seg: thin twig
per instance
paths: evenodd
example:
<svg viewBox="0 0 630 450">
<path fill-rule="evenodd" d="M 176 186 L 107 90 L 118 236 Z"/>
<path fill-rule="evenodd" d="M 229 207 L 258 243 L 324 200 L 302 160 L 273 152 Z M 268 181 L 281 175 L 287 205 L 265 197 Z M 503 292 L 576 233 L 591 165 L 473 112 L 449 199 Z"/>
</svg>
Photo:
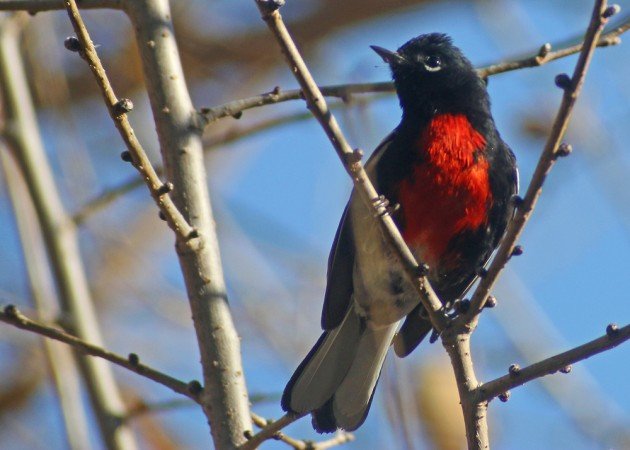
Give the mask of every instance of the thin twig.
<svg viewBox="0 0 630 450">
<path fill-rule="evenodd" d="M 247 98 L 232 101 L 210 108 L 202 108 L 200 112 L 207 125 L 222 118 L 239 116 L 243 111 L 254 108 L 288 101 L 304 99 L 301 89 L 282 90 L 276 86 L 272 91 Z M 476 69 L 482 78 L 507 72 L 521 69 L 541 66 L 548 63 L 577 53 L 581 51 L 583 43 L 564 47 L 552 51 L 552 46 L 545 44 L 531 56 L 515 60 L 497 63 Z M 354 94 L 379 93 L 395 93 L 393 82 L 375 82 L 373 83 L 358 83 L 323 86 L 319 88 L 323 96 L 340 98 L 346 100 Z M 630 29 L 630 16 L 612 30 L 601 36 L 596 46 L 603 47 L 620 44 L 620 36 Z"/>
<path fill-rule="evenodd" d="M 557 159 L 562 154 L 559 150 L 571 117 L 574 105 L 581 91 L 590 62 L 601 33 L 609 18 L 602 15 L 606 7 L 606 0 L 596 0 L 591 19 L 585 37 L 582 49 L 571 78 L 566 75 L 559 75 L 557 83 L 564 88 L 564 95 L 549 136 L 524 198 L 517 206 L 515 216 L 509 225 L 502 243 L 497 252 L 485 275 L 481 280 L 471 299 L 471 305 L 469 311 L 460 317 L 459 324 L 469 327 L 474 327 L 478 317 L 498 276 L 513 253 L 516 243 L 529 219 L 541 193 L 543 184 L 546 178 Z"/>
<path fill-rule="evenodd" d="M 54 10 L 60 10 L 64 8 L 64 0 L 0 0 L 0 11 L 28 11 L 32 13 Z M 80 0 L 81 7 L 87 9 L 99 9 L 103 8 L 120 9 L 121 7 L 122 0 Z"/>
<path fill-rule="evenodd" d="M 335 149 L 345 168 L 352 179 L 357 193 L 374 215 L 381 227 L 388 242 L 395 250 L 404 268 L 414 285 L 435 329 L 442 331 L 448 323 L 443 306 L 431 286 L 425 274 L 406 244 L 390 214 L 386 204 L 376 191 L 361 163 L 361 152 L 352 149 L 346 140 L 334 116 L 328 107 L 325 100 L 294 43 L 283 21 L 276 4 L 272 1 L 255 0 L 262 17 L 275 37 L 284 54 L 288 64 L 301 87 L 309 108 L 321 125 Z"/>
<path fill-rule="evenodd" d="M 263 440 L 270 439 L 278 440 L 283 442 L 290 446 L 295 450 L 324 450 L 353 441 L 355 438 L 353 434 L 342 431 L 338 431 L 334 437 L 329 439 L 317 442 L 306 440 L 300 440 L 291 437 L 278 430 L 269 437 L 264 438 Z M 274 421 L 266 419 L 252 412 L 252 419 L 255 425 L 264 429 L 258 434 L 269 433 L 271 428 L 278 425 L 278 421 Z M 259 439 L 259 435 L 254 435 L 247 444 L 240 449 L 253 448 L 252 445 L 259 445 L 256 440 L 253 444 L 252 441 Z M 289 424 L 283 424 L 283 428 Z"/>
<path fill-rule="evenodd" d="M 294 100 L 304 99 L 301 89 L 294 89 L 282 91 L 278 86 L 270 92 L 247 98 L 231 101 L 215 107 L 209 108 L 202 108 L 200 112 L 207 125 L 222 118 L 232 116 L 237 116 L 244 111 L 253 108 Z M 329 97 L 336 97 L 346 101 L 352 94 L 365 93 L 394 92 L 394 87 L 392 82 L 376 82 L 374 83 L 364 83 L 333 85 L 321 87 L 321 95 Z"/>
<path fill-rule="evenodd" d="M 186 240 L 196 236 L 195 232 L 175 205 L 169 192 L 180 187 L 161 181 L 145 151 L 137 139 L 128 119 L 127 114 L 132 106 L 131 101 L 124 99 L 118 99 L 115 94 L 92 41 L 82 19 L 77 6 L 75 0 L 64 0 L 73 27 L 81 46 L 79 52 L 89 65 L 94 75 L 110 115 L 124 142 L 129 152 L 132 164 L 140 173 L 148 188 L 154 200 L 164 215 L 168 224 L 181 239 Z"/>
<path fill-rule="evenodd" d="M 606 335 L 582 345 L 538 362 L 509 374 L 483 384 L 474 390 L 473 394 L 478 402 L 488 401 L 511 389 L 522 385 L 530 381 L 562 370 L 575 363 L 615 347 L 630 339 L 630 324 L 620 329 L 610 324 Z"/>
<path fill-rule="evenodd" d="M 252 450 L 257 448 L 263 442 L 269 439 L 274 439 L 276 436 L 281 437 L 278 434 L 282 429 L 304 416 L 303 415 L 288 413 L 283 416 L 279 419 L 274 421 L 268 420 L 261 417 L 254 413 L 252 413 L 252 421 L 258 426 L 263 428 L 260 432 L 248 438 L 246 442 L 239 446 L 239 450 Z"/>
<path fill-rule="evenodd" d="M 281 441 L 287 444 L 292 447 L 296 450 L 304 449 L 306 445 L 306 442 L 293 438 L 287 435 L 281 431 L 279 431 L 274 434 L 273 439 Z M 261 417 L 252 412 L 252 420 L 255 425 L 261 428 L 263 428 L 271 424 L 273 422 Z"/>
<path fill-rule="evenodd" d="M 304 447 L 304 450 L 324 450 L 347 443 L 355 440 L 355 436 L 350 433 L 338 431 L 336 435 L 332 438 L 323 441 L 312 443 L 306 443 L 311 445 Z"/>
<path fill-rule="evenodd" d="M 90 343 L 55 327 L 30 319 L 23 314 L 13 305 L 7 305 L 0 313 L 0 321 L 7 323 L 21 329 L 27 330 L 70 345 L 77 350 L 86 354 L 104 359 L 167 387 L 175 392 L 183 395 L 198 403 L 201 391 L 197 382 L 186 383 L 167 375 L 141 363 L 137 355 L 131 354 L 126 358 L 96 345 Z"/>
<path fill-rule="evenodd" d="M 581 52 L 586 41 L 586 36 L 584 41 L 578 44 L 565 47 L 552 51 L 552 46 L 547 47 L 548 44 L 541 46 L 539 51 L 532 56 L 510 61 L 494 64 L 478 69 L 478 73 L 482 78 L 519 69 L 537 67 L 562 58 Z M 621 41 L 620 36 L 630 29 L 630 15 L 612 30 L 602 35 L 597 41 L 596 47 L 604 47 L 618 45 Z"/>
<path fill-rule="evenodd" d="M 195 381 L 186 383 L 143 364 L 139 362 L 139 357 L 132 353 L 127 358 L 97 346 L 91 344 L 50 325 L 37 321 L 32 320 L 24 315 L 14 305 L 6 305 L 0 313 L 0 321 L 14 326 L 67 344 L 79 351 L 88 355 L 104 359 L 164 386 L 179 394 L 183 395 L 196 403 L 200 403 L 201 392 L 200 385 Z M 319 442 L 313 442 L 294 439 L 280 432 L 281 429 L 303 416 L 287 414 L 277 421 L 270 421 L 252 412 L 252 419 L 255 424 L 263 429 L 239 448 L 243 450 L 254 449 L 265 440 L 272 438 L 283 441 L 297 450 L 322 450 L 354 440 L 354 436 L 349 433 L 340 433 L 332 439 Z M 131 418 L 149 411 L 170 409 L 188 405 L 180 400 L 175 399 L 161 404 L 144 404 L 129 410 L 127 418 Z"/>
</svg>

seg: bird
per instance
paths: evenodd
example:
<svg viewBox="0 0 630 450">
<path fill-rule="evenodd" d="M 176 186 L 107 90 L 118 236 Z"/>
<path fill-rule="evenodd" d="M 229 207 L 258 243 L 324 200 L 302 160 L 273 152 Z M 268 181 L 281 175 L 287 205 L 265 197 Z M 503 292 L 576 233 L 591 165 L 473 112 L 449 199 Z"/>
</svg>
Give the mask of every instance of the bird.
<svg viewBox="0 0 630 450">
<path fill-rule="evenodd" d="M 401 122 L 377 147 L 364 167 L 376 190 L 397 207 L 389 210 L 414 258 L 428 265 L 427 277 L 442 303 L 449 309 L 459 300 L 476 280 L 501 240 L 514 211 L 514 199 L 518 191 L 518 172 L 514 154 L 500 136 L 491 113 L 486 83 L 447 34 L 432 33 L 416 36 L 394 51 L 377 46 L 370 47 L 389 65 L 402 112 Z M 400 357 L 406 357 L 433 329 L 416 291 L 374 217 L 373 210 L 353 191 L 340 221 L 328 259 L 327 278 L 321 322 L 323 333 L 291 377 L 283 393 L 281 405 L 285 412 L 303 415 L 311 413 L 313 427 L 319 433 L 356 430 L 366 419 L 389 347 Z"/>
</svg>

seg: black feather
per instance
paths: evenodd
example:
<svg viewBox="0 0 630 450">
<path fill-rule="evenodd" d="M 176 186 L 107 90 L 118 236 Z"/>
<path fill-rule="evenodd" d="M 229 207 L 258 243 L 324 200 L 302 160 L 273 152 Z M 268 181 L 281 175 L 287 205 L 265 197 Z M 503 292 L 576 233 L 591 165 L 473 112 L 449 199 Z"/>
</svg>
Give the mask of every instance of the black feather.
<svg viewBox="0 0 630 450">
<path fill-rule="evenodd" d="M 353 291 L 352 275 L 354 266 L 354 242 L 352 238 L 352 232 L 351 219 L 348 213 L 348 206 L 346 206 L 336 233 L 328 260 L 327 282 L 321 319 L 322 330 L 330 330 L 336 328 L 342 321 L 349 307 Z"/>
</svg>

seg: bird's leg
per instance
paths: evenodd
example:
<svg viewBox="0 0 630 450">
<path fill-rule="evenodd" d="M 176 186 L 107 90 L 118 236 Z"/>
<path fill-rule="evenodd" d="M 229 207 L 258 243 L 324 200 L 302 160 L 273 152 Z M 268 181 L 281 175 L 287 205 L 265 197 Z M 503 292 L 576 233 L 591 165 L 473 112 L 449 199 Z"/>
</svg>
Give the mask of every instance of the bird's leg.
<svg viewBox="0 0 630 450">
<path fill-rule="evenodd" d="M 400 204 L 397 203 L 390 206 L 390 202 L 384 195 L 380 195 L 379 197 L 373 200 L 376 209 L 384 209 L 380 212 L 375 214 L 375 216 L 379 216 L 381 217 L 385 215 L 391 215 L 395 212 L 400 209 Z"/>
</svg>

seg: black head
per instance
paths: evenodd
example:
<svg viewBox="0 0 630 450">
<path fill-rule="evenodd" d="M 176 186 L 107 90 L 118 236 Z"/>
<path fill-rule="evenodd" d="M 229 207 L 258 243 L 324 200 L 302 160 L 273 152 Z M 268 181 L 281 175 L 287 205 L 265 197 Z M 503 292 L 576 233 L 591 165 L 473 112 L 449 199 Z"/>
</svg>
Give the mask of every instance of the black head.
<svg viewBox="0 0 630 450">
<path fill-rule="evenodd" d="M 473 113 L 479 110 L 488 111 L 489 105 L 485 85 L 470 62 L 457 47 L 453 45 L 450 37 L 444 34 L 434 33 L 421 35 L 408 41 L 395 52 L 372 45 L 373 50 L 387 62 L 390 66 L 402 108 L 404 113 L 413 113 L 434 114 L 438 112 L 468 112 L 471 108 Z"/>
</svg>

